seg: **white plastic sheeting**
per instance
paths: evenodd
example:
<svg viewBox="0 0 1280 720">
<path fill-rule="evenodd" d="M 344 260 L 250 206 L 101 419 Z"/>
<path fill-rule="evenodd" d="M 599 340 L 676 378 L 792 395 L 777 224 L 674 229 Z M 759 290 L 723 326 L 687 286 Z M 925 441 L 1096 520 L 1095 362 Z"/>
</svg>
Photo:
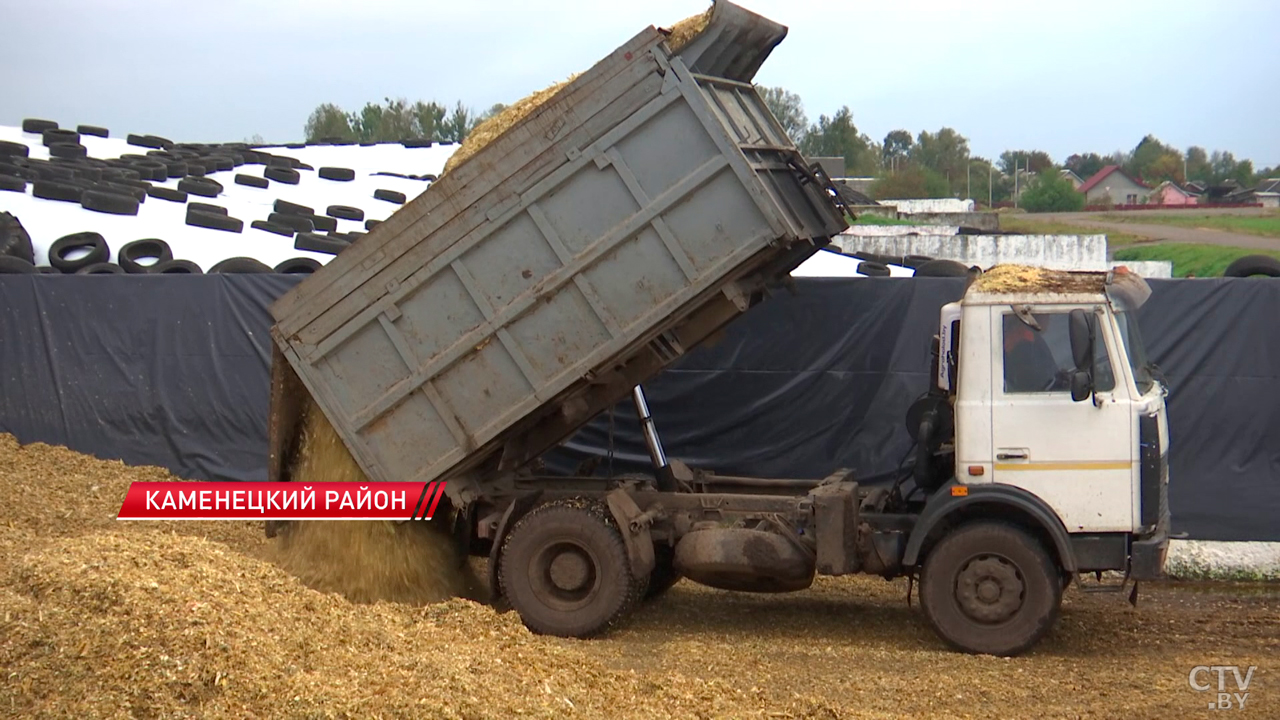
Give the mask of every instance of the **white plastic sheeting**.
<svg viewBox="0 0 1280 720">
<path fill-rule="evenodd" d="M 147 197 L 136 216 L 104 214 L 82 208 L 79 204 L 35 198 L 29 182 L 24 193 L 0 191 L 0 210 L 16 215 L 32 238 L 37 265 L 48 265 L 48 248 L 63 235 L 92 230 L 104 236 L 111 250 L 110 262 L 117 262 L 117 249 L 134 240 L 152 237 L 167 241 L 175 258 L 193 261 L 205 271 L 221 260 L 237 256 L 250 257 L 272 266 L 292 257 L 310 257 L 323 264 L 335 256 L 294 249 L 294 239 L 250 227 L 252 220 L 266 220 L 277 198 L 308 206 L 321 216 L 329 205 L 345 205 L 363 209 L 365 219 L 384 220 L 402 206 L 372 197 L 377 188 L 403 192 L 410 201 L 430 186 L 427 181 L 372 174 L 380 171 L 411 175 L 437 175 L 458 145 L 435 145 L 425 148 L 407 148 L 397 142 L 368 146 L 310 146 L 290 149 L 282 146 L 256 148 L 273 155 L 293 157 L 317 170 L 299 170 L 300 180 L 297 186 L 273 181 L 264 189 L 234 183 L 235 174 L 263 175 L 264 165 L 251 165 L 205 174 L 221 184 L 224 189 L 215 199 L 191 195 L 188 200 L 225 206 L 230 216 L 244 221 L 243 232 L 237 233 L 185 225 L 186 204 Z M 90 158 L 110 159 L 125 154 L 145 154 L 149 149 L 128 144 L 123 137 L 80 136 Z M 49 155 L 39 133 L 24 133 L 19 127 L 0 127 L 0 139 L 24 143 L 30 148 L 30 158 L 48 159 Z M 318 169 L 325 166 L 352 168 L 357 176 L 351 181 L 335 181 L 319 178 Z M 364 221 L 337 219 L 337 232 L 365 231 Z M 178 178 L 152 184 L 177 189 Z"/>
<path fill-rule="evenodd" d="M 264 165 L 249 165 L 205 174 L 223 185 L 223 190 L 215 199 L 191 195 L 187 201 L 209 203 L 226 207 L 230 216 L 244 221 L 244 231 L 236 233 L 186 225 L 187 204 L 149 197 L 140 205 L 137 216 L 104 214 L 82 208 L 79 204 L 34 198 L 30 182 L 25 193 L 0 192 L 0 210 L 15 214 L 32 237 L 37 265 L 47 265 L 49 247 L 61 236 L 89 230 L 102 234 L 111 249 L 110 262 L 117 262 L 117 249 L 136 239 L 157 238 L 167 241 L 175 258 L 193 261 L 206 271 L 221 260 L 233 257 L 251 257 L 271 266 L 293 257 L 309 257 L 326 264 L 334 255 L 294 249 L 294 239 L 250 227 L 252 220 L 266 220 L 277 198 L 310 207 L 321 216 L 329 205 L 344 205 L 362 208 L 366 220 L 384 220 L 402 206 L 372 197 L 376 188 L 400 191 L 411 201 L 431 184 L 427 181 L 375 174 L 438 175 L 458 145 L 436 145 L 426 148 L 407 148 L 397 142 L 372 145 L 310 145 L 303 147 L 268 146 L 254 149 L 296 159 L 317 169 L 300 171 L 299 185 L 275 182 L 262 189 L 234 183 L 236 173 L 263 176 Z M 866 277 L 857 270 L 862 259 L 822 249 L 791 274 L 797 277 Z M 145 154 L 149 149 L 128 144 L 123 137 L 80 136 L 91 158 L 108 159 L 127 154 Z M 27 144 L 32 158 L 48 159 L 49 155 L 39 133 L 24 133 L 19 127 L 0 127 L 0 139 Z M 356 171 L 353 181 L 334 181 L 318 177 L 320 167 L 346 167 Z M 365 231 L 364 221 L 336 219 L 337 232 Z M 915 273 L 909 268 L 889 265 L 890 277 L 910 277 Z M 178 178 L 152 184 L 177 189 Z"/>
<path fill-rule="evenodd" d="M 974 212 L 976 203 L 971 199 L 937 198 L 929 199 L 890 199 L 878 201 L 880 205 L 894 206 L 898 213 L 904 214 L 927 213 L 959 213 Z"/>
<path fill-rule="evenodd" d="M 846 255 L 824 249 L 819 251 L 791 272 L 791 277 L 868 277 L 858 272 L 858 267 L 864 260 L 853 256 Z M 910 277 L 914 275 L 914 271 L 909 268 L 892 265 L 887 265 L 890 272 L 890 277 Z"/>
</svg>

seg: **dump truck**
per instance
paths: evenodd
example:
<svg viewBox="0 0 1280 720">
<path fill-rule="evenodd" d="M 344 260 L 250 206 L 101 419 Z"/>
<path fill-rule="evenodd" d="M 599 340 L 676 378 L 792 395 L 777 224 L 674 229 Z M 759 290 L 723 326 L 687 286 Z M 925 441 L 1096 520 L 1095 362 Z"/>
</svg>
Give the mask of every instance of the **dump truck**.
<svg viewBox="0 0 1280 720">
<path fill-rule="evenodd" d="M 457 543 L 470 555 L 487 557 L 495 604 L 515 610 L 532 631 L 586 638 L 606 630 L 680 579 L 747 593 L 806 589 L 817 575 L 871 574 L 917 581 L 924 616 L 941 639 L 961 651 L 1012 656 L 1033 646 L 1053 626 L 1064 590 L 1086 573 L 1118 571 L 1123 580 L 1088 586 L 1116 590 L 1161 575 L 1169 531 L 1165 392 L 1146 362 L 1134 314 L 1150 291 L 1139 277 L 1126 273 L 992 272 L 974 279 L 961 300 L 941 308 L 933 350 L 933 380 L 905 418 L 915 444 L 914 461 L 893 484 L 863 487 L 849 468 L 819 479 L 732 477 L 690 467 L 666 455 L 641 389 L 646 381 L 767 298 L 795 268 L 848 226 L 851 216 L 838 187 L 799 152 L 750 81 L 786 33 L 786 27 L 723 0 L 717 0 L 705 29 L 675 50 L 665 30 L 646 27 L 274 303 L 270 478 L 286 482 L 304 402 L 322 410 L 370 481 L 444 481 Z M 594 416 L 632 397 L 644 426 L 654 472 L 636 476 L 550 476 L 538 460 Z"/>
</svg>

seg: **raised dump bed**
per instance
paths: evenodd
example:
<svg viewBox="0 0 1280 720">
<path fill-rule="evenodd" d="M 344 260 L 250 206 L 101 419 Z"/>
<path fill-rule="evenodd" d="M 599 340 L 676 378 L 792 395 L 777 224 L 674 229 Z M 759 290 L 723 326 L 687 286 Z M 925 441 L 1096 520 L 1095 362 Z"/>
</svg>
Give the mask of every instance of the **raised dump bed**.
<svg viewBox="0 0 1280 720">
<path fill-rule="evenodd" d="M 722 1 L 705 30 L 674 54 L 663 31 L 647 27 L 284 296 L 272 308 L 277 355 L 273 368 L 272 478 L 282 479 L 282 459 L 298 418 L 299 380 L 335 427 L 364 471 L 374 481 L 447 481 L 455 503 L 477 497 L 481 480 L 493 483 L 542 453 L 757 301 L 766 283 L 783 276 L 847 226 L 824 177 L 814 175 L 749 81 L 787 29 Z"/>
</svg>

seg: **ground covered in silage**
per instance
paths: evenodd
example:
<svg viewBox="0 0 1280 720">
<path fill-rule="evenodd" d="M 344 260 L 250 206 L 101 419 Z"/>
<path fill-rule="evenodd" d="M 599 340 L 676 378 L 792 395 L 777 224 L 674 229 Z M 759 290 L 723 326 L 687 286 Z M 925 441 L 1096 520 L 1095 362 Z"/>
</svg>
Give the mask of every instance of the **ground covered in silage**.
<svg viewBox="0 0 1280 720">
<path fill-rule="evenodd" d="M 1237 717 L 1277 717 L 1280 704 L 1276 670 L 1280 662 L 1280 590 L 1266 586 L 1146 586 L 1136 610 L 1118 596 L 1069 593 L 1057 630 L 1028 656 L 1007 660 L 950 653 L 930 634 L 917 608 L 906 606 L 905 583 L 863 577 L 820 580 L 812 590 L 778 597 L 725 593 L 682 582 L 609 636 L 588 642 L 530 635 L 515 616 L 462 598 L 424 605 L 395 602 L 353 602 L 339 594 L 315 591 L 271 561 L 273 546 L 255 523 L 119 523 L 113 519 L 130 481 L 171 479 L 162 469 L 128 467 L 40 444 L 21 447 L 10 436 L 0 435 L 0 717 L 287 717 L 583 717 L 666 718 L 814 717 L 819 718 L 1202 717 L 1213 696 L 1190 689 L 1187 674 L 1197 665 L 1257 665 L 1245 709 Z"/>
</svg>

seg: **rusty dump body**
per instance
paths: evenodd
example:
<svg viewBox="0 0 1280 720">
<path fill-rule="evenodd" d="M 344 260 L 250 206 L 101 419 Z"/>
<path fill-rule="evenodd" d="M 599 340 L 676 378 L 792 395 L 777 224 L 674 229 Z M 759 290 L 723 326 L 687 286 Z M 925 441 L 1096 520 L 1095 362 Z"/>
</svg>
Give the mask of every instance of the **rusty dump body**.
<svg viewBox="0 0 1280 720">
<path fill-rule="evenodd" d="M 512 486 L 514 473 L 763 298 L 763 288 L 786 275 L 848 225 L 826 178 L 807 164 L 749 81 L 787 29 L 729 3 L 717 2 L 709 26 L 674 54 L 660 29 L 645 28 L 274 303 L 270 477 L 284 480 L 303 400 L 313 398 L 372 481 L 448 481 L 450 499 L 460 506 Z"/>
</svg>

